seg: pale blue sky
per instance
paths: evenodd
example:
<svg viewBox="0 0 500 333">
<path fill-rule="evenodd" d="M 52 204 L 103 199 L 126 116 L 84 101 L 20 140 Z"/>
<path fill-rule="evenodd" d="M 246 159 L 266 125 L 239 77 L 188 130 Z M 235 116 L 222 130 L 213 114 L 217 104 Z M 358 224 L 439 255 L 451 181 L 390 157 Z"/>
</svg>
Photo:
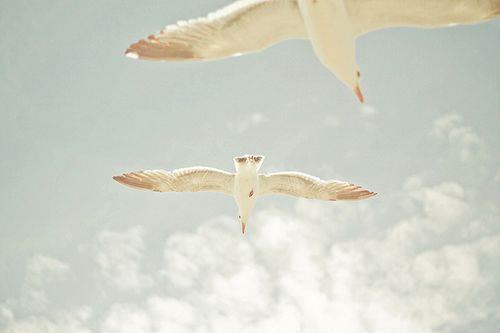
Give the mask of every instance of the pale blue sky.
<svg viewBox="0 0 500 333">
<path fill-rule="evenodd" d="M 225 331 L 244 323 L 249 330 L 277 325 L 290 316 L 301 322 L 290 328 L 318 332 L 332 326 L 328 319 L 339 317 L 337 305 L 351 312 L 337 328 L 363 332 L 378 331 L 385 313 L 400 319 L 391 326 L 414 331 L 468 332 L 472 326 L 489 333 L 500 323 L 499 272 L 493 261 L 500 253 L 499 203 L 500 157 L 500 65 L 500 20 L 439 30 L 396 29 L 374 32 L 356 41 L 367 106 L 361 107 L 351 92 L 319 63 L 307 41 L 288 41 L 257 54 L 209 63 L 155 63 L 130 60 L 122 55 L 127 45 L 177 20 L 201 16 L 226 4 L 228 0 L 111 1 L 0 1 L 0 19 L 0 173 L 0 329 L 10 332 L 54 330 L 68 332 L 124 332 L 116 318 L 137 318 L 135 332 L 174 327 L 173 321 L 159 322 L 154 309 L 171 309 L 164 300 L 175 300 L 189 317 L 173 331 L 194 327 L 202 331 Z M 317 203 L 273 196 L 259 202 L 242 240 L 233 199 L 217 194 L 162 194 L 132 191 L 112 181 L 111 175 L 142 169 L 203 165 L 232 170 L 232 156 L 248 153 L 267 155 L 262 171 L 297 170 L 323 177 L 357 182 L 379 193 L 377 197 L 362 203 Z M 255 303 L 254 294 L 228 297 L 223 290 L 240 289 L 235 274 L 247 270 L 242 288 L 254 286 L 256 294 L 276 295 Z M 195 280 L 187 290 L 174 276 L 206 270 L 208 284 Z M 304 296 L 284 282 L 298 279 L 306 286 L 323 286 Z M 431 293 L 443 296 L 441 307 L 434 309 L 416 296 Z M 337 265 L 359 277 L 357 284 L 350 284 L 334 273 Z M 392 279 L 409 283 L 402 287 L 383 274 L 396 263 L 405 263 Z M 340 297 L 332 286 L 364 291 L 363 297 L 347 293 Z M 325 310 L 324 317 L 314 317 L 304 309 L 317 306 Z M 172 264 L 172 256 L 183 258 L 190 271 Z M 447 298 L 455 289 L 469 291 L 460 299 Z M 379 295 L 390 300 L 383 304 L 362 299 Z M 187 239 L 199 255 L 192 258 Z M 302 254 L 321 244 L 311 257 Z M 367 324 L 359 329 L 349 325 L 361 321 Z M 396 314 L 391 310 L 401 306 L 408 311 Z M 241 318 L 231 311 L 243 307 Z M 366 257 L 375 250 L 386 255 Z M 301 281 L 300 266 L 308 272 Z M 209 231 L 220 231 L 219 239 Z M 434 319 L 432 311 L 444 315 Z"/>
</svg>

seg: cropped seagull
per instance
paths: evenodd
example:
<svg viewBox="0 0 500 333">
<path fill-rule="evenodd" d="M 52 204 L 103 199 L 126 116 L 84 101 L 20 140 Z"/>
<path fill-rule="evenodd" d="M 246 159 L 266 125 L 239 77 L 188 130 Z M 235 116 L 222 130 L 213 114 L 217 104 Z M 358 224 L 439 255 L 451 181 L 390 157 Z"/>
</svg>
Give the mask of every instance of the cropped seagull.
<svg viewBox="0 0 500 333">
<path fill-rule="evenodd" d="M 195 167 L 179 169 L 171 171 L 157 170 L 151 170 L 128 173 L 112 178 L 120 183 L 133 188 L 149 190 L 160 192 L 219 192 L 233 196 L 239 209 L 238 219 L 241 223 L 243 235 L 251 212 L 254 206 L 256 197 L 271 194 L 280 194 L 313 199 L 334 201 L 339 200 L 357 200 L 369 198 L 377 194 L 359 186 L 340 181 L 332 180 L 325 181 L 303 173 L 295 172 L 285 172 L 265 174 L 258 173 L 265 156 L 244 155 L 233 159 L 236 173 L 231 173 L 213 168 L 203 167 Z"/>
<path fill-rule="evenodd" d="M 364 101 L 359 84 L 360 74 L 355 58 L 355 37 L 377 29 L 400 26 L 431 28 L 461 24 L 472 24 L 500 16 L 500 0 L 307 0 L 239 0 L 202 18 L 180 21 L 175 24 L 167 26 L 158 33 L 131 45 L 124 53 L 129 57 L 150 60 L 179 61 L 184 60 L 212 60 L 260 51 L 283 40 L 298 38 L 309 39 L 319 60 L 346 85 L 353 89 L 360 102 Z"/>
</svg>

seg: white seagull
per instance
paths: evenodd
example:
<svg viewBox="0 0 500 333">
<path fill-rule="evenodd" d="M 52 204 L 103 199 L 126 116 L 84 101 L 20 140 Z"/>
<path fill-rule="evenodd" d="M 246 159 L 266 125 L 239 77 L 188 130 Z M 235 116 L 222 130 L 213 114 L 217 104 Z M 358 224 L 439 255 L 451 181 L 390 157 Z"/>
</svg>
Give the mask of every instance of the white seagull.
<svg viewBox="0 0 500 333">
<path fill-rule="evenodd" d="M 259 51 L 284 40 L 298 38 L 309 39 L 317 56 L 323 64 L 345 84 L 353 90 L 360 101 L 364 100 L 359 85 L 360 74 L 355 59 L 355 37 L 377 29 L 400 26 L 432 28 L 460 24 L 472 24 L 500 16 L 500 0 L 311 0 L 239 0 L 202 18 L 180 21 L 175 24 L 167 26 L 158 33 L 131 45 L 124 53 L 129 57 L 150 60 L 176 61 L 187 60 L 214 60 Z"/>
<path fill-rule="evenodd" d="M 377 194 L 359 186 L 345 182 L 333 180 L 326 181 L 303 173 L 295 172 L 285 172 L 265 174 L 258 173 L 265 156 L 244 155 L 233 159 L 236 173 L 231 173 L 213 168 L 205 167 L 198 167 L 184 168 L 171 171 L 157 170 L 151 170 L 128 173 L 112 178 L 120 183 L 133 188 L 149 190 L 160 192 L 220 192 L 234 197 L 239 210 L 238 220 L 241 222 L 243 235 L 251 212 L 254 206 L 256 197 L 271 194 L 280 194 L 313 199 L 334 201 L 339 200 L 357 200 L 369 198 Z"/>
</svg>

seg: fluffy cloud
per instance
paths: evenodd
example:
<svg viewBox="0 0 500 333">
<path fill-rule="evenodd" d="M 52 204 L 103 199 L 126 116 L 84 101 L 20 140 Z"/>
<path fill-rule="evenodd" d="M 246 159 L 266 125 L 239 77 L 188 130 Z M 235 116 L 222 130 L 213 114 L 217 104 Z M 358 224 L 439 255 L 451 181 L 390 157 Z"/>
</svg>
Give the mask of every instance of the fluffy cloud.
<svg viewBox="0 0 500 333">
<path fill-rule="evenodd" d="M 458 225 L 461 225 L 468 216 L 469 218 L 470 209 L 465 200 L 465 193 L 463 187 L 456 183 L 452 182 L 445 182 L 435 186 L 425 187 L 420 177 L 411 177 L 406 182 L 404 188 L 407 193 L 407 200 L 418 207 L 416 209 L 419 213 L 411 218 L 418 220 L 418 228 L 424 231 L 445 232 Z"/>
<path fill-rule="evenodd" d="M 243 239 L 233 218 L 218 218 L 202 225 L 195 232 L 174 234 L 165 242 L 164 265 L 161 273 L 166 292 L 152 294 L 144 302 L 117 304 L 111 308 L 102 326 L 102 332 L 129 332 L 129 326 L 136 332 L 273 332 L 279 330 L 290 332 L 453 332 L 467 329 L 472 324 L 487 328 L 495 323 L 495 315 L 500 308 L 500 299 L 491 292 L 498 289 L 500 269 L 493 262 L 500 252 L 500 232 L 491 232 L 473 239 L 454 234 L 472 222 L 471 212 L 462 187 L 455 183 L 443 183 L 427 187 L 418 176 L 406 181 L 401 204 L 410 215 L 392 223 L 380 223 L 379 233 L 351 232 L 351 226 L 379 222 L 379 217 L 370 203 L 339 203 L 335 205 L 300 200 L 293 214 L 274 209 L 263 210 L 255 216 L 249 227 L 249 232 Z"/>
<path fill-rule="evenodd" d="M 25 319 L 15 320 L 14 316 L 11 314 L 6 326 L 2 332 L 5 333 L 90 333 L 91 331 L 85 327 L 85 323 L 89 318 L 92 312 L 87 308 L 81 308 L 71 311 L 63 311 L 47 316 L 31 316 Z"/>
<path fill-rule="evenodd" d="M 98 252 L 96 256 L 96 261 L 100 269 L 100 274 L 108 284 L 120 290 L 132 292 L 138 292 L 151 286 L 153 282 L 152 278 L 142 273 L 140 263 L 143 256 L 144 247 L 142 227 L 138 226 L 122 232 L 108 231 L 101 232 L 98 236 Z"/>
<path fill-rule="evenodd" d="M 30 285 L 39 287 L 40 286 L 55 279 L 57 279 L 69 272 L 69 266 L 61 261 L 60 260 L 43 255 L 39 254 L 35 254 L 27 263 L 26 272 L 25 283 Z"/>
<path fill-rule="evenodd" d="M 117 293 L 98 309 L 76 304 L 68 310 L 27 309 L 28 315 L 20 315 L 9 302 L 0 305 L 0 331 L 6 333 L 30 332 L 79 333 L 98 331 L 103 333 L 212 332 L 359 332 L 468 332 L 472 326 L 480 331 L 492 331 L 499 321 L 500 297 L 494 292 L 500 288 L 500 268 L 496 263 L 500 250 L 500 228 L 495 224 L 485 224 L 474 233 L 462 232 L 482 222 L 483 212 L 475 213 L 472 199 L 466 195 L 469 191 L 458 183 L 448 182 L 429 184 L 420 177 L 410 177 L 403 185 L 401 193 L 393 198 L 377 198 L 362 202 L 327 203 L 304 200 L 298 200 L 293 212 L 269 207 L 256 212 L 245 236 L 240 235 L 238 223 L 232 218 L 221 217 L 205 222 L 193 232 L 176 233 L 168 237 L 165 244 L 163 260 L 154 278 L 142 272 L 141 265 L 145 246 L 143 228 L 135 227 L 122 231 L 103 231 L 97 235 L 96 269 L 98 273 L 98 284 L 114 286 Z M 70 274 L 69 266 L 55 259 L 38 255 L 28 261 L 25 285 L 46 295 L 44 287 Z M 381 200 L 390 201 L 392 209 L 400 209 L 400 218 L 386 220 L 377 208 Z"/>
<path fill-rule="evenodd" d="M 57 283 L 65 279 L 70 271 L 70 267 L 66 263 L 54 258 L 40 254 L 36 254 L 29 259 L 26 265 L 26 271 L 19 299 L 11 300 L 7 300 L 6 304 L 15 308 L 23 308 L 32 311 L 41 311 L 45 309 L 50 302 L 46 292 L 47 288 L 52 287 Z M 9 312 L 8 307 L 4 307 L 4 314 Z"/>
<path fill-rule="evenodd" d="M 0 331 L 3 333 L 29 333 L 33 332 L 56 333 L 86 333 L 91 332 L 83 326 L 91 314 L 90 309 L 85 307 L 78 308 L 74 310 L 58 311 L 45 315 L 34 315 L 37 313 L 47 312 L 50 304 L 50 299 L 47 294 L 48 287 L 53 287 L 65 279 L 70 273 L 70 267 L 65 263 L 57 259 L 45 255 L 37 254 L 30 258 L 27 263 L 25 276 L 20 297 L 17 299 L 10 299 L 0 304 Z M 16 312 L 24 314 L 31 314 L 20 318 L 16 317 Z"/>
<path fill-rule="evenodd" d="M 484 159 L 486 155 L 485 150 L 485 145 L 483 141 L 472 128 L 464 125 L 463 117 L 461 115 L 454 113 L 450 113 L 439 118 L 434 122 L 433 133 L 437 138 L 445 139 L 453 146 L 457 149 L 459 155 L 462 161 L 470 161 L 476 159 Z"/>
</svg>

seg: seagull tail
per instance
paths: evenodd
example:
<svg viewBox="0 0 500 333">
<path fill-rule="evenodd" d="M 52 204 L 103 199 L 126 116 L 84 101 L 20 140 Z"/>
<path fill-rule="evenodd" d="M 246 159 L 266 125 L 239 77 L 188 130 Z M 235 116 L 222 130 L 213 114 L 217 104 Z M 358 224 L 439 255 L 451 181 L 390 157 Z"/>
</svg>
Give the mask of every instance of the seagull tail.
<svg viewBox="0 0 500 333">
<path fill-rule="evenodd" d="M 167 42 L 161 41 L 153 34 L 145 39 L 143 39 L 129 46 L 125 52 L 125 55 L 134 59 L 140 59 L 156 61 L 172 61 L 195 60 L 201 60 L 195 53 L 191 45 L 187 43 L 171 41 Z"/>
</svg>

